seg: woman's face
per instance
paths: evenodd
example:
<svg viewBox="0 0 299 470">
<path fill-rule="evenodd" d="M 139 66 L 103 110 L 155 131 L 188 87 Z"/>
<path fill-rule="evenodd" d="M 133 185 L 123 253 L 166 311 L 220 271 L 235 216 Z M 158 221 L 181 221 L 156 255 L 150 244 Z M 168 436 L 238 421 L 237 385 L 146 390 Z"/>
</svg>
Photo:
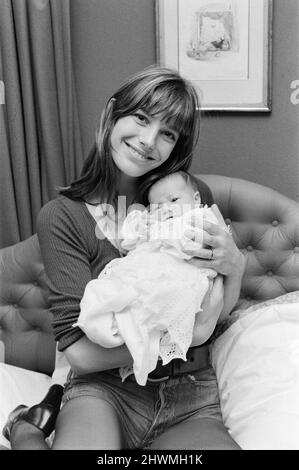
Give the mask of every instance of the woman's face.
<svg viewBox="0 0 299 470">
<path fill-rule="evenodd" d="M 162 120 L 157 116 L 151 116 L 141 110 L 137 110 L 134 114 L 118 119 L 111 134 L 112 157 L 116 165 L 123 174 L 130 177 L 139 177 L 158 167 L 168 159 L 180 135 L 170 127 Z"/>
</svg>

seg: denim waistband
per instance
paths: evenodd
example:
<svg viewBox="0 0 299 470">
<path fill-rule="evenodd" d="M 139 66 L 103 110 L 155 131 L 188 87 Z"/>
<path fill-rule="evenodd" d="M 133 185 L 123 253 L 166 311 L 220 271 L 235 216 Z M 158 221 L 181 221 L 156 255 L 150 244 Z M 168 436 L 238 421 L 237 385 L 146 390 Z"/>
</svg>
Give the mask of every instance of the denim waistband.
<svg viewBox="0 0 299 470">
<path fill-rule="evenodd" d="M 191 374 L 198 371 L 206 369 L 210 367 L 209 348 L 208 345 L 204 345 L 198 347 L 190 348 L 186 355 L 187 361 L 180 359 L 174 359 L 166 365 L 162 365 L 161 361 L 159 361 L 155 370 L 151 372 L 148 376 L 148 381 L 162 381 L 172 377 L 179 377 L 185 374 Z"/>
</svg>

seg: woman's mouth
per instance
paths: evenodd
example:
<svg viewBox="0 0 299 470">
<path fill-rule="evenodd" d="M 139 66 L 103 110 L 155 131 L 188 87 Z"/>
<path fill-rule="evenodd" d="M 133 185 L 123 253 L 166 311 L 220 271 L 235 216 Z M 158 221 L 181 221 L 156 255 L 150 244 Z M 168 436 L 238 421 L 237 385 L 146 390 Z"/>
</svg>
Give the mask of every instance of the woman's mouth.
<svg viewBox="0 0 299 470">
<path fill-rule="evenodd" d="M 151 156 L 152 155 L 148 153 L 138 149 L 138 148 L 126 142 L 125 142 L 127 146 L 130 150 L 134 157 L 144 161 L 150 160 L 148 161 L 152 161 L 155 159 Z"/>
</svg>

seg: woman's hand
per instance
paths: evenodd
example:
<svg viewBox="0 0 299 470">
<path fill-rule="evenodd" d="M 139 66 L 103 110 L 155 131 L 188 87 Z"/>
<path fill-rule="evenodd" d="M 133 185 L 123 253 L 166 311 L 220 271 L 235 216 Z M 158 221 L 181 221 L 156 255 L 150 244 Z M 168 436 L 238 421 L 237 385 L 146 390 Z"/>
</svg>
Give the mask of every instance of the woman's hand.
<svg viewBox="0 0 299 470">
<path fill-rule="evenodd" d="M 196 231 L 191 229 L 185 232 L 185 236 L 191 239 L 187 244 L 184 249 L 186 253 L 194 257 L 189 262 L 200 268 L 211 268 L 217 271 L 217 273 L 227 276 L 236 272 L 241 273 L 244 269 L 244 256 L 237 247 L 231 234 L 217 206 L 214 204 L 211 208 L 218 221 L 219 226 L 206 220 L 203 221 L 203 231 L 202 235 Z M 207 245 L 211 248 L 202 248 L 202 242 L 205 247 Z"/>
<path fill-rule="evenodd" d="M 223 310 L 224 302 L 224 295 L 223 276 L 218 275 L 214 280 L 211 288 L 206 295 L 203 302 L 202 307 L 202 312 L 197 313 L 194 326 L 193 332 L 193 336 L 191 346 L 198 346 L 208 340 L 212 334 L 218 321 L 220 315 Z"/>
</svg>

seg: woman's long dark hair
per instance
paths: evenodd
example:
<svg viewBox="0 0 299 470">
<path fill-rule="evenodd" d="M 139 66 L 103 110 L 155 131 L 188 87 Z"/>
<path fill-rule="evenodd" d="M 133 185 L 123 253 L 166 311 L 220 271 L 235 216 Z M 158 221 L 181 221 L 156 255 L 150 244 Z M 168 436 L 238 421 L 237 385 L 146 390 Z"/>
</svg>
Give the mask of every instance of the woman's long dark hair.
<svg viewBox="0 0 299 470">
<path fill-rule="evenodd" d="M 100 202 L 106 202 L 115 205 L 117 198 L 117 191 L 118 169 L 113 160 L 111 153 L 111 133 L 118 119 L 135 113 L 139 109 L 152 116 L 158 115 L 171 127 L 179 133 L 179 138 L 170 156 L 162 165 L 139 178 L 138 197 L 138 202 L 142 202 L 150 186 L 162 176 L 181 170 L 188 170 L 191 163 L 193 149 L 199 137 L 200 125 L 199 100 L 198 95 L 192 84 L 187 80 L 182 78 L 176 71 L 167 68 L 149 67 L 129 79 L 111 98 L 105 107 L 101 117 L 99 128 L 96 134 L 96 141 L 84 163 L 80 177 L 65 188 L 60 188 L 60 193 L 72 199 L 85 201 L 96 196 Z"/>
</svg>

